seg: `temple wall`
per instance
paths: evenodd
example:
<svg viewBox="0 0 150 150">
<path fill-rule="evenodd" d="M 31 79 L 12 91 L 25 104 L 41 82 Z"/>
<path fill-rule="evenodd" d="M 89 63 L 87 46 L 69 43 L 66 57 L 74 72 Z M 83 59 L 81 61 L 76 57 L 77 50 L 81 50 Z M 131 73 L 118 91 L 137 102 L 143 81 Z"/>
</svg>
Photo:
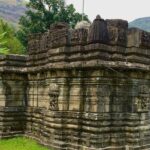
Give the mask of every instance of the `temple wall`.
<svg viewBox="0 0 150 150">
<path fill-rule="evenodd" d="M 26 56 L 9 55 L 7 56 L 1 56 L 0 59 L 0 138 L 5 138 L 23 135 L 24 131 L 26 127 L 26 123 L 25 112 L 27 104 L 27 75 L 25 72 L 26 60 Z"/>
<path fill-rule="evenodd" d="M 43 73 L 39 73 L 29 76 L 29 83 L 36 80 L 35 87 L 31 87 L 34 92 L 32 91 L 29 99 L 30 107 L 28 116 L 30 121 L 27 126 L 27 135 L 38 139 L 40 135 L 40 142 L 56 149 L 94 149 L 110 147 L 112 149 L 125 149 L 128 145 L 131 149 L 135 148 L 140 149 L 145 147 L 149 147 L 149 106 L 149 98 L 150 78 L 149 73 L 134 71 L 125 71 L 117 72 L 106 68 L 104 69 L 98 69 L 78 70 L 54 71 L 54 70 Z"/>
<path fill-rule="evenodd" d="M 89 29 L 82 28 L 73 30 L 69 28 L 66 24 L 60 23 L 52 25 L 50 29 L 46 33 L 31 35 L 29 38 L 29 55 L 25 56 L 19 56 L 9 55 L 0 57 L 0 138 L 3 138 L 22 135 L 33 138 L 52 149 L 65 150 L 141 150 L 150 148 L 150 65 L 150 33 L 134 28 L 128 29 L 128 22 L 121 20 L 103 20 L 98 16 Z"/>
</svg>

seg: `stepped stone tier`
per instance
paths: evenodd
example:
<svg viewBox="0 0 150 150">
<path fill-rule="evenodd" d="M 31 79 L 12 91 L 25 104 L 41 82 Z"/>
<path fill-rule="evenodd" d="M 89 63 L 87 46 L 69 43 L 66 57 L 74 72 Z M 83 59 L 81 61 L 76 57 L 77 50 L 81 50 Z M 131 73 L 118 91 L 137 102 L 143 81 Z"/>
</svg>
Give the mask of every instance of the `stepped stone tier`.
<svg viewBox="0 0 150 150">
<path fill-rule="evenodd" d="M 8 138 L 18 136 L 25 136 L 33 138 L 42 144 L 47 146 L 55 150 L 146 150 L 150 149 L 150 33 L 134 28 L 128 29 L 128 23 L 123 20 L 104 20 L 98 15 L 88 30 L 87 27 L 84 28 L 70 29 L 68 25 L 64 23 L 53 24 L 48 31 L 42 34 L 29 35 L 29 43 L 28 48 L 29 55 L 25 56 L 10 55 L 6 56 L 0 56 L 0 138 Z"/>
</svg>

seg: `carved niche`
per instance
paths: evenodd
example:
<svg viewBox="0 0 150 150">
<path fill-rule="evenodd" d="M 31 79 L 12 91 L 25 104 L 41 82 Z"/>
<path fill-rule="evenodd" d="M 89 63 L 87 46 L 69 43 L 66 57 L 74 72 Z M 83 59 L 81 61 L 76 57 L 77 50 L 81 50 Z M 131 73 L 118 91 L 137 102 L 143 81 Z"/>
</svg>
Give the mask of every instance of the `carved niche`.
<svg viewBox="0 0 150 150">
<path fill-rule="evenodd" d="M 88 30 L 87 29 L 79 28 L 81 29 L 70 30 L 70 34 L 69 43 L 71 45 L 83 45 L 87 43 Z"/>
<path fill-rule="evenodd" d="M 135 98 L 135 100 L 136 112 L 148 112 L 149 110 L 149 89 L 147 85 L 141 85 L 139 88 L 139 96 Z"/>
<path fill-rule="evenodd" d="M 49 110 L 55 111 L 59 110 L 58 103 L 59 91 L 59 87 L 56 83 L 52 83 L 50 84 L 49 93 Z"/>
</svg>

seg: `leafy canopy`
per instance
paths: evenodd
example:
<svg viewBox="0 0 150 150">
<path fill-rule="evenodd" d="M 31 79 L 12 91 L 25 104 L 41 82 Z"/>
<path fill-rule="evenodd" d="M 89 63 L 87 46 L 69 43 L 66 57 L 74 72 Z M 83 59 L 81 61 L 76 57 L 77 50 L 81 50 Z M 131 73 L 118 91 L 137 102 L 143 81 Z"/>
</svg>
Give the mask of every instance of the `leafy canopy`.
<svg viewBox="0 0 150 150">
<path fill-rule="evenodd" d="M 65 1 L 63 0 L 30 0 L 28 4 L 27 3 L 28 10 L 26 11 L 26 15 L 21 17 L 20 22 L 20 29 L 18 32 L 18 36 L 19 38 L 26 47 L 27 45 L 27 38 L 28 34 L 41 32 L 45 32 L 50 26 L 52 23 L 61 22 L 65 22 L 69 24 L 71 28 L 72 26 L 73 28 L 76 24 L 76 23 L 82 20 L 82 15 L 76 11 L 73 5 L 72 4 L 68 5 L 65 5 Z M 85 15 L 84 15 L 83 19 L 89 21 L 87 16 Z"/>
<path fill-rule="evenodd" d="M 23 54 L 25 49 L 24 48 L 20 41 L 18 40 L 16 36 L 15 29 L 6 22 L 1 19 L 0 22 L 0 54 Z"/>
<path fill-rule="evenodd" d="M 9 49 L 8 48 L 4 46 L 7 42 L 4 38 L 4 37 L 6 33 L 6 32 L 2 34 L 0 34 L 0 54 L 8 54 L 9 53 Z"/>
</svg>

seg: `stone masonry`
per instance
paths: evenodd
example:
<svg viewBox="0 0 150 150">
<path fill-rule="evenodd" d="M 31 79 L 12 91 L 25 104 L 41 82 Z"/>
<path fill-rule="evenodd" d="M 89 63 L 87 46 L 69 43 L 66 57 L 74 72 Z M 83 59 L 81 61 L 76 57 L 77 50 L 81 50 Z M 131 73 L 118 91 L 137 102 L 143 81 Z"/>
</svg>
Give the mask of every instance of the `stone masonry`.
<svg viewBox="0 0 150 150">
<path fill-rule="evenodd" d="M 64 23 L 59 23 L 53 24 L 47 32 L 42 34 L 29 35 L 29 45 L 28 43 L 29 54 L 25 56 L 10 55 L 6 56 L 0 56 L 0 138 L 8 138 L 18 136 L 25 136 L 36 139 L 40 143 L 55 150 L 146 150 L 150 149 L 150 33 L 141 30 L 136 28 L 132 28 L 128 29 L 128 23 L 123 20 L 105 20 L 98 16 L 93 22 L 89 29 L 83 27 L 76 29 L 70 29 L 68 25 Z"/>
</svg>

